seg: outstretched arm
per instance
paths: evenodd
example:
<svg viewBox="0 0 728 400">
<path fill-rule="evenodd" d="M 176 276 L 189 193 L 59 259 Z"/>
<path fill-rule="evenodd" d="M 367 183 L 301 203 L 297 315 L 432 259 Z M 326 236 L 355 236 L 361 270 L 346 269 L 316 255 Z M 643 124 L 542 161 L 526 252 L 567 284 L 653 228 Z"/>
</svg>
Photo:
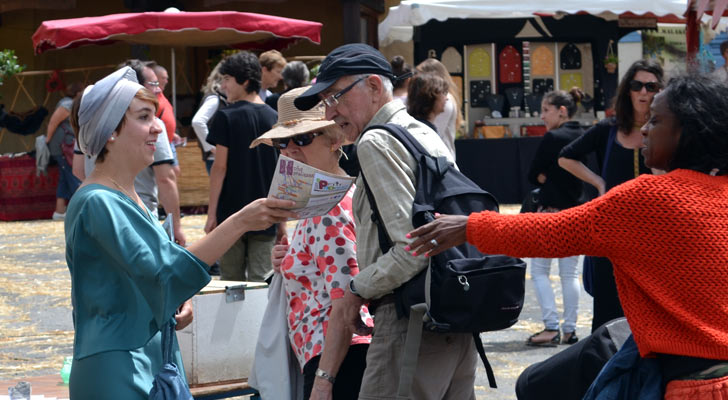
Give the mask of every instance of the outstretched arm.
<svg viewBox="0 0 728 400">
<path fill-rule="evenodd" d="M 198 241 L 188 246 L 188 250 L 207 264 L 212 264 L 218 259 L 246 232 L 266 229 L 275 223 L 282 222 L 289 218 L 296 219 L 297 215 L 289 209 L 295 206 L 294 201 L 271 198 L 262 198 L 252 202 L 228 218 L 215 229 Z"/>
</svg>

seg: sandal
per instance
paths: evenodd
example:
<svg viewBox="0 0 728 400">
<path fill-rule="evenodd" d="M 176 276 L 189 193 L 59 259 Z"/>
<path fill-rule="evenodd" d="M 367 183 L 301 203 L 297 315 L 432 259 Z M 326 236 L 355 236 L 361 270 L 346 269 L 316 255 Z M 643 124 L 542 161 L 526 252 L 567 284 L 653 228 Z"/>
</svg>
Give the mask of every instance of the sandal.
<svg viewBox="0 0 728 400">
<path fill-rule="evenodd" d="M 571 345 L 577 343 L 579 339 L 576 334 L 575 331 L 573 332 L 565 332 L 564 335 L 563 339 L 561 343 Z"/>
<path fill-rule="evenodd" d="M 526 345 L 530 346 L 551 347 L 556 347 L 561 341 L 561 337 L 559 329 L 553 330 L 549 329 L 545 329 L 531 336 L 526 340 Z M 555 336 L 549 340 L 545 341 L 534 341 L 534 339 L 545 332 L 556 332 Z"/>
</svg>

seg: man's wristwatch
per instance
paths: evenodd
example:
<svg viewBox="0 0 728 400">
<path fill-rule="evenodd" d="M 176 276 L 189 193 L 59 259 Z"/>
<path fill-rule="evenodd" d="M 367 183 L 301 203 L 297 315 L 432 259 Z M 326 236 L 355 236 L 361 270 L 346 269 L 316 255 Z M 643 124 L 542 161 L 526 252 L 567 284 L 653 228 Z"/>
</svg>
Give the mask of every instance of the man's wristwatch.
<svg viewBox="0 0 728 400">
<path fill-rule="evenodd" d="M 315 376 L 318 377 L 322 378 L 328 381 L 333 385 L 335 381 L 335 377 L 331 375 L 327 372 L 319 368 L 317 368 L 315 372 Z"/>
<path fill-rule="evenodd" d="M 362 298 L 362 297 L 356 290 L 354 286 L 354 282 L 353 279 L 352 279 L 349 284 L 349 288 L 350 292 L 360 298 Z"/>
</svg>

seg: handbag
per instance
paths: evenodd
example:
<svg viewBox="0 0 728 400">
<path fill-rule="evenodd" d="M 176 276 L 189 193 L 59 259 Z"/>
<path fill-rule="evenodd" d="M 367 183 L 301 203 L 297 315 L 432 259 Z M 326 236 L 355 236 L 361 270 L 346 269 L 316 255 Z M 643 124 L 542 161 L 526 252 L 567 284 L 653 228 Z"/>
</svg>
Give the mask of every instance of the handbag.
<svg viewBox="0 0 728 400">
<path fill-rule="evenodd" d="M 160 372 L 155 375 L 153 385 L 149 395 L 149 400 L 194 400 L 191 394 L 185 379 L 181 375 L 179 370 L 172 360 L 173 346 L 176 322 L 172 319 L 162 328 L 162 345 L 163 365 Z"/>
<path fill-rule="evenodd" d="M 519 213 L 532 213 L 537 212 L 540 202 L 540 188 L 535 188 L 528 193 L 522 202 L 522 206 Z"/>
<path fill-rule="evenodd" d="M 63 132 L 64 136 L 61 143 L 61 147 L 62 153 L 65 159 L 69 166 L 73 166 L 73 160 L 75 144 L 76 144 L 74 136 L 72 132 L 70 132 L 65 125 L 61 125 Z"/>
</svg>

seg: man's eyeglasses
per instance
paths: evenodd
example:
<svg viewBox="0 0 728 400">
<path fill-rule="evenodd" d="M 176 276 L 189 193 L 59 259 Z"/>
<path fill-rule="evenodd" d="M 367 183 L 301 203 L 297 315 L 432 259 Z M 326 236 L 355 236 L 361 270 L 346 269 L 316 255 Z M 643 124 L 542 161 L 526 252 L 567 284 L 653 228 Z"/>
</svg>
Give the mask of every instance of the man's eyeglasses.
<svg viewBox="0 0 728 400">
<path fill-rule="evenodd" d="M 297 146 L 302 147 L 310 145 L 313 142 L 314 138 L 323 134 L 323 132 L 309 132 L 301 134 L 292 137 L 279 139 L 272 139 L 271 141 L 273 146 L 279 150 L 287 148 L 289 141 L 293 141 Z"/>
<path fill-rule="evenodd" d="M 369 77 L 368 75 L 360 78 L 356 80 L 351 84 L 338 92 L 334 94 L 329 96 L 322 100 L 326 107 L 335 107 L 338 103 L 338 99 L 340 98 L 349 91 L 357 84 L 361 81 Z"/>
<path fill-rule="evenodd" d="M 152 87 L 157 87 L 161 84 L 157 81 L 148 81 L 143 85 L 148 85 Z"/>
<path fill-rule="evenodd" d="M 633 80 L 629 83 L 629 87 L 631 91 L 637 92 L 641 91 L 643 87 L 649 92 L 656 93 L 662 88 L 658 82 L 642 82 L 637 80 Z"/>
</svg>

